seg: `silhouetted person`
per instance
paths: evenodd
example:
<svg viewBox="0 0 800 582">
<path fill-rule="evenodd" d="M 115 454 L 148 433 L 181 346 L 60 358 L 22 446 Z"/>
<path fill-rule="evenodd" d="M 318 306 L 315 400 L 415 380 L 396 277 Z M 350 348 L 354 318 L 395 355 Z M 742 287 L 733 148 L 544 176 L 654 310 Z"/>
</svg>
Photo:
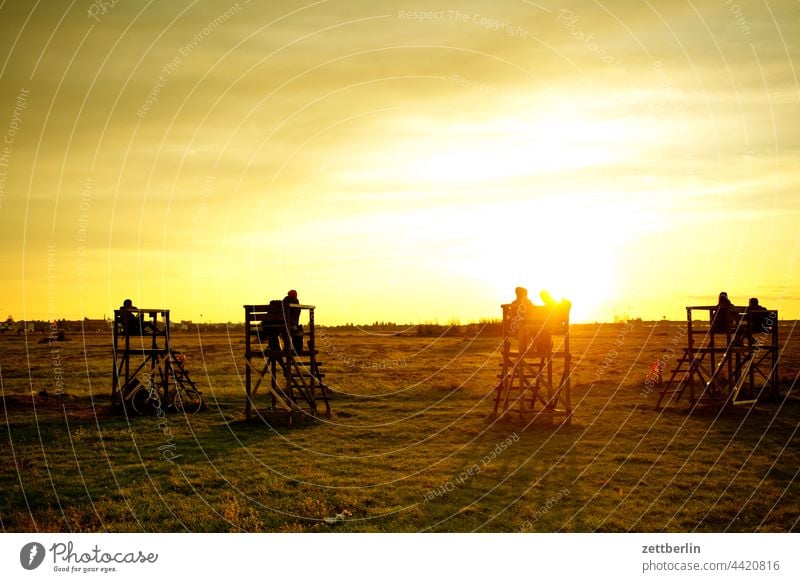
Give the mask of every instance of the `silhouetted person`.
<svg viewBox="0 0 800 582">
<path fill-rule="evenodd" d="M 528 292 L 526 288 L 520 287 L 516 287 L 515 290 L 516 299 L 510 304 L 511 318 L 518 321 L 523 319 L 530 314 L 533 309 L 534 305 L 528 297 Z"/>
<path fill-rule="evenodd" d="M 296 290 L 289 290 L 283 300 L 283 304 L 286 306 L 294 304 L 299 304 L 298 293 Z M 299 322 L 299 315 L 297 319 Z"/>
<path fill-rule="evenodd" d="M 292 289 L 288 291 L 286 296 L 283 300 L 283 307 L 286 320 L 293 347 L 298 352 L 302 351 L 303 345 L 303 327 L 299 324 L 300 313 L 300 309 L 292 309 L 290 305 L 299 305 L 298 292 Z"/>
<path fill-rule="evenodd" d="M 303 345 L 303 327 L 299 323 L 300 313 L 300 309 L 293 309 L 290 305 L 299 305 L 298 292 L 292 289 L 288 291 L 286 296 L 283 300 L 283 311 L 285 320 L 294 350 L 298 352 L 302 351 Z"/>
<path fill-rule="evenodd" d="M 756 343 L 754 334 L 761 333 L 767 333 L 769 330 L 769 326 L 767 323 L 767 309 L 759 304 L 758 298 L 750 298 L 748 303 L 747 314 L 748 328 L 746 338 L 749 347 Z"/>
<path fill-rule="evenodd" d="M 730 330 L 730 311 L 733 305 L 725 291 L 719 293 L 718 303 L 713 313 L 714 313 L 711 325 L 711 331 L 714 333 L 728 333 Z"/>
<path fill-rule="evenodd" d="M 302 328 L 299 324 L 300 309 L 291 309 L 291 305 L 299 304 L 296 290 L 290 290 L 282 300 L 271 300 L 267 307 L 266 313 L 261 325 L 260 340 L 266 340 L 268 349 L 272 351 L 277 351 L 281 350 L 280 338 L 285 338 L 283 350 L 287 350 L 289 341 L 297 352 L 302 349 Z"/>
<path fill-rule="evenodd" d="M 518 334 L 519 351 L 522 353 L 527 350 L 530 340 L 530 332 L 524 324 L 524 321 L 532 316 L 535 307 L 528 297 L 528 292 L 526 288 L 516 286 L 515 290 L 516 298 L 510 305 L 509 314 L 512 330 L 516 327 Z"/>
<path fill-rule="evenodd" d="M 280 338 L 286 327 L 284 315 L 284 310 L 282 301 L 276 299 L 269 302 L 266 313 L 262 321 L 259 336 L 260 342 L 266 340 L 268 349 L 272 351 L 281 351 Z"/>
<path fill-rule="evenodd" d="M 134 306 L 131 299 L 125 299 L 120 309 L 120 321 L 124 330 L 127 335 L 144 335 L 145 332 L 151 332 L 156 330 L 153 323 L 144 321 L 144 314 L 138 313 L 138 307 Z"/>
<path fill-rule="evenodd" d="M 553 314 L 558 322 L 562 321 L 567 319 L 571 307 L 571 303 L 567 298 L 557 302 L 548 290 L 542 290 L 539 295 L 545 306 L 551 309 Z"/>
<path fill-rule="evenodd" d="M 538 351 L 551 352 L 553 347 L 552 336 L 552 331 L 560 326 L 561 322 L 567 320 L 571 306 L 571 302 L 566 299 L 557 302 L 550 292 L 545 289 L 540 292 L 540 296 L 546 309 L 546 321 L 542 328 L 536 341 Z"/>
<path fill-rule="evenodd" d="M 119 309 L 120 313 L 120 320 L 124 333 L 128 335 L 142 335 L 142 320 L 141 315 L 136 315 L 138 308 L 134 306 L 131 299 L 125 299 L 122 305 Z"/>
</svg>

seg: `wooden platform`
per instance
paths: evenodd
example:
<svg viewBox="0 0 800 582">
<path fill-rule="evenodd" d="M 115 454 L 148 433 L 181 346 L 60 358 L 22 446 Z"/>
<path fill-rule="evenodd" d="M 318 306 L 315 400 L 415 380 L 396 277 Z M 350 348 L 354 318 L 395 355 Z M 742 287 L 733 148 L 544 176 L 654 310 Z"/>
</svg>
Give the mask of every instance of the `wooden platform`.
<svg viewBox="0 0 800 582">
<path fill-rule="evenodd" d="M 322 399 L 327 417 L 331 414 L 329 391 L 324 382 L 325 375 L 317 358 L 318 352 L 315 347 L 315 322 L 313 305 L 289 304 L 274 301 L 266 305 L 245 305 L 245 380 L 246 386 L 245 417 L 249 419 L 254 414 L 278 413 L 287 415 L 290 425 L 294 416 L 310 415 L 315 418 L 318 414 L 318 400 Z M 304 329 L 299 322 L 302 312 L 308 312 L 308 330 Z M 267 404 L 258 405 L 259 390 L 267 399 Z"/>
<path fill-rule="evenodd" d="M 193 413 L 205 408 L 203 397 L 184 365 L 184 357 L 172 348 L 170 333 L 170 311 L 166 309 L 144 309 L 133 308 L 114 310 L 113 355 L 111 401 L 112 407 L 135 413 L 152 413 L 154 408 Z"/>
<path fill-rule="evenodd" d="M 725 408 L 735 406 L 750 406 L 765 398 L 776 398 L 778 394 L 778 312 L 774 310 L 760 310 L 752 312 L 743 307 L 731 307 L 721 325 L 717 317 L 717 306 L 687 306 L 687 345 L 667 381 L 663 383 L 655 409 L 678 405 L 683 397 L 690 408 L 701 407 Z"/>
<path fill-rule="evenodd" d="M 501 305 L 503 312 L 503 334 L 502 357 L 494 399 L 493 418 L 513 416 L 526 422 L 537 422 L 542 420 L 552 424 L 555 419 L 570 425 L 572 416 L 570 385 L 571 356 L 569 342 L 569 308 L 559 309 L 535 306 L 526 313 L 524 318 L 515 317 L 511 312 L 511 305 Z M 518 346 L 517 350 L 511 350 L 512 341 L 521 342 L 521 338 L 531 338 L 527 346 Z"/>
</svg>

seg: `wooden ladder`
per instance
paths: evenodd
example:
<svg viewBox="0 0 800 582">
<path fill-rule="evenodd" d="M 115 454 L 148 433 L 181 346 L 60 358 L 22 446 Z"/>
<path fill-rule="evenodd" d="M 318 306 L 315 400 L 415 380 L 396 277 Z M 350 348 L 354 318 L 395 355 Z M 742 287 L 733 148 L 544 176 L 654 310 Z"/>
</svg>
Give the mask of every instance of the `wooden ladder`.
<svg viewBox="0 0 800 582">
<path fill-rule="evenodd" d="M 677 402 L 681 397 L 696 375 L 703 381 L 703 378 L 700 365 L 705 356 L 705 352 L 698 355 L 691 354 L 689 348 L 683 348 L 683 354 L 671 372 L 670 378 L 665 382 L 660 394 L 655 408 L 660 409 L 665 397 L 669 396 L 664 404 L 665 406 L 673 401 Z"/>
<path fill-rule="evenodd" d="M 494 413 L 497 414 L 502 401 L 502 412 L 509 410 L 512 399 L 512 393 L 517 392 L 517 396 L 513 399 L 513 403 L 517 405 L 520 414 L 524 413 L 526 404 L 532 410 L 536 401 L 540 401 L 544 405 L 548 403 L 541 397 L 540 390 L 542 383 L 542 375 L 547 363 L 546 357 L 533 356 L 534 361 L 530 361 L 526 355 L 518 355 L 514 361 L 513 365 L 503 364 L 504 369 L 498 377 L 500 381 L 495 394 Z M 530 392 L 530 396 L 526 398 L 526 392 Z"/>
</svg>

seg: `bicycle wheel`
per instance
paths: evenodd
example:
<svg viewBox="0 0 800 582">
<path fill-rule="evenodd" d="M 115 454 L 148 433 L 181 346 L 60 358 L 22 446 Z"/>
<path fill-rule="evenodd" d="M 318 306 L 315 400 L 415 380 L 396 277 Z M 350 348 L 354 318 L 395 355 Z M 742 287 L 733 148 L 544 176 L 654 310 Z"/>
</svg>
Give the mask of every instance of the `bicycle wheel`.
<svg viewBox="0 0 800 582">
<path fill-rule="evenodd" d="M 148 390 L 142 385 L 138 379 L 134 377 L 126 384 L 122 386 L 119 392 L 119 400 L 126 413 L 139 415 L 144 413 L 149 397 Z"/>
<path fill-rule="evenodd" d="M 140 415 L 148 413 L 150 410 L 151 402 L 149 390 L 143 386 L 140 386 L 127 394 L 123 400 L 124 406 L 130 411 L 136 414 Z"/>
<path fill-rule="evenodd" d="M 204 404 L 202 396 L 200 392 L 193 388 L 188 388 L 178 387 L 173 395 L 172 405 L 176 411 L 192 414 L 199 412 L 203 408 Z"/>
</svg>

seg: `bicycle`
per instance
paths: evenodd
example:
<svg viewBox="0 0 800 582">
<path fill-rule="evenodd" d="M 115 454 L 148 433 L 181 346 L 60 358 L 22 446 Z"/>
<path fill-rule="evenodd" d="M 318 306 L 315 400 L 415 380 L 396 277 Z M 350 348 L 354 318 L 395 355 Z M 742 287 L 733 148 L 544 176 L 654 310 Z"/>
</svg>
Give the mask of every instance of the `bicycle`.
<svg viewBox="0 0 800 582">
<path fill-rule="evenodd" d="M 194 414 L 206 408 L 202 394 L 195 385 L 184 366 L 185 356 L 181 354 L 172 353 L 165 361 L 164 369 L 159 368 L 152 374 L 145 374 L 147 385 L 143 384 L 139 379 L 134 377 L 127 385 L 123 386 L 120 392 L 122 402 L 124 407 L 139 415 L 157 413 L 159 409 L 165 408 L 171 411 L 181 412 L 187 414 Z M 165 404 L 161 401 L 164 390 L 164 383 L 169 378 L 173 379 L 169 384 L 171 388 L 167 391 Z"/>
</svg>

